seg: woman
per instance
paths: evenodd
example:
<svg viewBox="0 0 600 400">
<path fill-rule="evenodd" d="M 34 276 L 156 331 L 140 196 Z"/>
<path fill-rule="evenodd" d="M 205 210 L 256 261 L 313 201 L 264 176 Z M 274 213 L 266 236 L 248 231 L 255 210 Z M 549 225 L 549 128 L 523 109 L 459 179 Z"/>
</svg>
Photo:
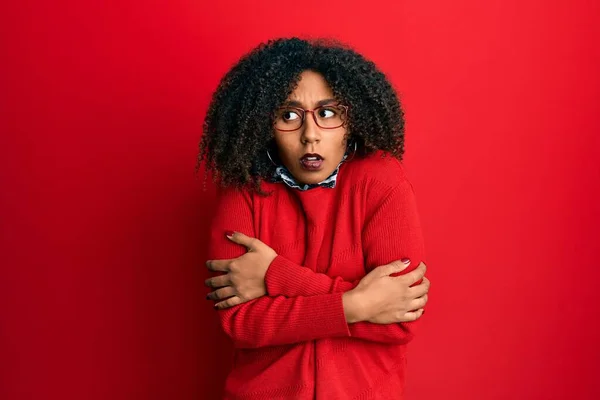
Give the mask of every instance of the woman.
<svg viewBox="0 0 600 400">
<path fill-rule="evenodd" d="M 212 225 L 208 269 L 222 273 L 205 281 L 213 290 L 207 297 L 215 302 L 223 328 L 236 346 L 234 365 L 226 383 L 226 399 L 401 399 L 404 385 L 405 349 L 412 336 L 412 323 L 422 315 L 429 287 L 425 274 L 423 243 L 412 190 L 400 163 L 404 150 L 403 114 L 393 88 L 374 64 L 353 51 L 342 46 L 293 38 L 276 40 L 260 46 L 241 59 L 220 82 L 207 113 L 199 158 L 216 177 L 219 185 L 218 204 Z"/>
</svg>

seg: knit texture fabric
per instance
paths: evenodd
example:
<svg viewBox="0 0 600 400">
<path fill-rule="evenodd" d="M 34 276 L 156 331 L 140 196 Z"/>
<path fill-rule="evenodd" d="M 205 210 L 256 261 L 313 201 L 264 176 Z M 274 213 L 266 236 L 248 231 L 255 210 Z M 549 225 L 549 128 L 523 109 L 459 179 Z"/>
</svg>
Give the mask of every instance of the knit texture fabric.
<svg viewBox="0 0 600 400">
<path fill-rule="evenodd" d="M 259 239 L 274 249 L 279 254 L 269 267 L 265 278 L 268 295 L 217 313 L 223 329 L 232 340 L 235 347 L 234 365 L 226 381 L 225 399 L 294 399 L 298 400 L 403 399 L 406 344 L 413 338 L 415 322 L 385 325 L 364 322 L 348 324 L 345 319 L 341 294 L 355 287 L 363 276 L 375 267 L 404 258 L 411 259 L 411 266 L 404 273 L 414 269 L 424 258 L 424 247 L 413 191 L 400 162 L 390 156 L 375 153 L 366 157 L 358 157 L 341 165 L 335 189 L 319 187 L 306 191 L 294 190 L 281 183 L 263 182 L 263 190 L 272 193 L 266 197 L 233 188 L 219 189 L 217 210 L 212 223 L 208 259 L 227 259 L 240 257 L 246 249 L 226 239 L 225 231 L 238 231 Z"/>
</svg>

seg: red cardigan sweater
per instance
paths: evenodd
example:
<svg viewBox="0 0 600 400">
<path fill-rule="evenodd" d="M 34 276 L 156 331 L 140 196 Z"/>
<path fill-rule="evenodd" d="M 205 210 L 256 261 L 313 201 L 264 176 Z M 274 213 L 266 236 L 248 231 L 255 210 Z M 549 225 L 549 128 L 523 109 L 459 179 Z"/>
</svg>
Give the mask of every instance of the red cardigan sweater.
<svg viewBox="0 0 600 400">
<path fill-rule="evenodd" d="M 380 152 L 366 157 L 354 159 L 341 165 L 335 188 L 316 188 L 306 191 L 291 189 L 281 183 L 264 183 L 262 188 L 273 193 L 267 197 L 232 188 L 220 190 L 217 209 L 212 224 L 209 259 L 236 258 L 246 250 L 226 239 L 225 231 L 238 231 L 259 239 L 274 249 L 279 254 L 269 267 L 265 278 L 268 295 L 223 311 L 218 311 L 223 330 L 232 338 L 235 348 L 234 366 L 226 381 L 225 399 L 325 399 L 402 399 L 405 364 L 405 345 L 412 339 L 414 323 L 379 325 L 366 322 L 348 324 L 345 319 L 341 294 L 353 288 L 366 273 L 375 267 L 407 257 L 413 262 L 406 272 L 415 268 L 424 257 L 423 242 L 412 188 L 399 161 L 389 156 L 382 158 Z"/>
</svg>

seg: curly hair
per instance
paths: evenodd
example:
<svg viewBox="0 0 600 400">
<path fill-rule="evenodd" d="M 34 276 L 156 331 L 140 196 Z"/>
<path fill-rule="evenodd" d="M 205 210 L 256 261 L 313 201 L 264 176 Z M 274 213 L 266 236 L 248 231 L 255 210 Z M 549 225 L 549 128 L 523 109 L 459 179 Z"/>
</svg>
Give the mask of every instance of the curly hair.
<svg viewBox="0 0 600 400">
<path fill-rule="evenodd" d="M 274 150 L 273 127 L 273 117 L 276 110 L 288 97 L 296 87 L 303 71 L 310 70 L 323 74 L 338 101 L 349 106 L 347 129 L 351 140 L 356 141 L 359 155 L 365 155 L 380 149 L 401 160 L 404 152 L 404 115 L 397 96 L 391 84 L 375 64 L 353 50 L 339 43 L 323 39 L 312 41 L 296 38 L 282 38 L 261 44 L 243 57 L 222 79 L 214 93 L 203 124 L 203 136 L 200 142 L 196 170 L 198 171 L 202 162 L 206 162 L 206 173 L 212 173 L 215 180 L 222 186 L 246 187 L 260 192 L 261 181 L 270 178 L 275 165 L 268 159 L 267 150 Z"/>
</svg>

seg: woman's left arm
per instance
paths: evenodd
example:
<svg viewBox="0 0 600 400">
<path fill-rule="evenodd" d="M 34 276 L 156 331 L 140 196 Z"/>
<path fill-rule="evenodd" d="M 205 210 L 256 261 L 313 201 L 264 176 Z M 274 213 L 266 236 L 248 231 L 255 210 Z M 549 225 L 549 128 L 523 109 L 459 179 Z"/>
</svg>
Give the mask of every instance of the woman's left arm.
<svg viewBox="0 0 600 400">
<path fill-rule="evenodd" d="M 400 273 L 405 274 L 415 269 L 421 262 L 425 262 L 424 243 L 412 185 L 406 178 L 402 169 L 399 170 L 401 178 L 397 185 L 384 195 L 381 202 L 368 219 L 363 230 L 363 249 L 367 269 L 401 258 L 408 258 L 411 262 L 409 267 Z M 384 325 L 361 323 L 350 325 L 350 331 L 352 336 L 370 340 L 381 341 L 393 343 L 405 343 L 411 340 L 414 334 L 414 326 L 418 321 L 406 322 Z"/>
</svg>

